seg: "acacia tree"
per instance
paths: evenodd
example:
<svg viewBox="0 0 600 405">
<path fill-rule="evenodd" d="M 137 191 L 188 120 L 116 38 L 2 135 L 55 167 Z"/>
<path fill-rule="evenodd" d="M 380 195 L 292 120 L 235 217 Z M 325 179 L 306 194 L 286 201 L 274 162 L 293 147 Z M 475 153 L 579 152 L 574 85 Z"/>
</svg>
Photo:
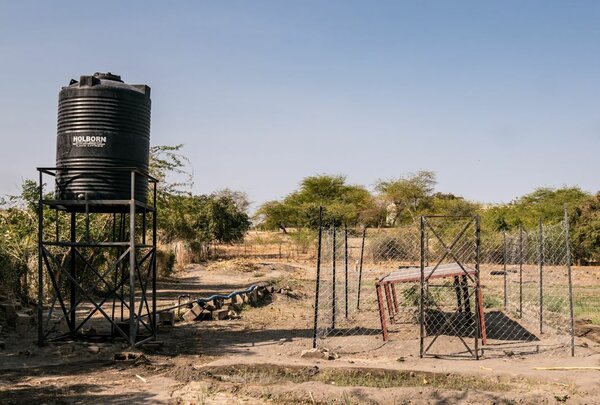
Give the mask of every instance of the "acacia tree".
<svg viewBox="0 0 600 405">
<path fill-rule="evenodd" d="M 286 232 L 286 227 L 307 227 L 312 228 L 317 227 L 320 207 L 324 207 L 324 223 L 340 225 L 344 224 L 353 225 L 364 220 L 363 215 L 375 206 L 375 202 L 371 194 L 363 186 L 347 185 L 345 176 L 339 175 L 318 175 L 305 178 L 301 181 L 299 189 L 291 193 L 281 201 L 270 201 L 263 204 L 259 207 L 256 217 L 266 229 L 280 229 Z"/>
<path fill-rule="evenodd" d="M 382 198 L 390 204 L 395 205 L 396 214 L 393 219 L 392 225 L 409 221 L 415 221 L 418 213 L 426 210 L 429 206 L 436 183 L 436 176 L 434 172 L 430 171 L 420 171 L 405 176 L 388 180 L 379 180 L 375 186 L 375 190 L 379 192 Z"/>
<path fill-rule="evenodd" d="M 600 192 L 595 195 L 582 202 L 573 212 L 572 218 L 574 223 L 574 228 L 572 234 L 572 241 L 574 257 L 578 262 L 595 262 L 600 261 Z"/>
<path fill-rule="evenodd" d="M 241 240 L 249 228 L 250 223 L 247 211 L 249 202 L 245 193 L 228 189 L 224 189 L 209 195 L 193 195 L 192 191 L 193 181 L 193 175 L 189 161 L 181 152 L 183 145 L 157 146 L 151 148 L 151 174 L 159 179 L 160 183 L 157 191 L 158 225 L 161 241 L 166 243 L 178 240 L 189 242 L 206 243 L 217 241 L 228 243 Z"/>
<path fill-rule="evenodd" d="M 474 202 L 466 200 L 465 198 L 449 193 L 443 193 L 437 192 L 431 196 L 427 214 L 455 216 L 468 216 L 475 215 L 480 208 L 480 205 Z"/>
<path fill-rule="evenodd" d="M 545 188 L 539 188 L 530 193 L 516 199 L 508 204 L 502 204 L 493 206 L 481 212 L 483 226 L 498 231 L 506 231 L 516 229 L 520 226 L 527 228 L 535 228 L 540 218 L 546 223 L 557 223 L 563 220 L 564 216 L 564 205 L 574 209 L 590 198 L 590 194 L 583 191 L 578 187 L 564 187 L 559 189 Z"/>
<path fill-rule="evenodd" d="M 279 201 L 268 201 L 260 206 L 255 215 L 255 219 L 259 221 L 264 228 L 269 229 L 280 229 L 285 234 L 287 234 L 287 228 L 294 225 L 295 221 L 295 209 L 289 205 Z"/>
<path fill-rule="evenodd" d="M 251 225 L 248 214 L 244 211 L 240 209 L 239 202 L 226 195 L 211 194 L 213 195 L 196 197 L 200 203 L 200 208 L 196 226 L 200 233 L 204 234 L 206 239 L 210 241 L 217 241 L 223 243 L 228 243 L 241 241 Z"/>
<path fill-rule="evenodd" d="M 193 184 L 193 172 L 189 159 L 180 152 L 183 147 L 183 143 L 177 145 L 163 145 L 153 146 L 150 148 L 149 167 L 150 175 L 158 179 L 158 196 L 165 195 L 190 195 Z"/>
<path fill-rule="evenodd" d="M 239 211 L 247 213 L 250 207 L 251 203 L 246 193 L 241 191 L 232 190 L 227 188 L 220 190 L 211 194 L 216 198 L 225 198 L 231 200 L 236 207 Z"/>
</svg>

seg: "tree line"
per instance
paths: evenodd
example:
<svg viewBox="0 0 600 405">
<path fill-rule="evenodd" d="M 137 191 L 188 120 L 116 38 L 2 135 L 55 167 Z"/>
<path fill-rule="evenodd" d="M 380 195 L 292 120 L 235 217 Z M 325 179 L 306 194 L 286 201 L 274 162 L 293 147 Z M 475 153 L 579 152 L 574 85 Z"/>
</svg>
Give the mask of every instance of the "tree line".
<svg viewBox="0 0 600 405">
<path fill-rule="evenodd" d="M 317 175 L 304 178 L 300 183 L 299 188 L 280 200 L 268 201 L 260 206 L 254 218 L 256 226 L 285 233 L 291 228 L 314 228 L 318 225 L 319 207 L 324 207 L 324 223 L 329 224 L 354 226 L 387 227 L 401 226 L 413 223 L 422 215 L 480 215 L 482 228 L 491 231 L 513 231 L 520 228 L 535 229 L 540 218 L 547 224 L 558 223 L 564 219 L 564 205 L 568 205 L 572 247 L 575 258 L 579 263 L 600 261 L 600 192 L 591 194 L 577 187 L 539 188 L 506 204 L 484 204 L 468 200 L 458 195 L 436 191 L 436 174 L 431 171 L 420 171 L 395 178 L 377 180 L 372 192 L 362 185 L 350 185 L 344 175 Z"/>
</svg>

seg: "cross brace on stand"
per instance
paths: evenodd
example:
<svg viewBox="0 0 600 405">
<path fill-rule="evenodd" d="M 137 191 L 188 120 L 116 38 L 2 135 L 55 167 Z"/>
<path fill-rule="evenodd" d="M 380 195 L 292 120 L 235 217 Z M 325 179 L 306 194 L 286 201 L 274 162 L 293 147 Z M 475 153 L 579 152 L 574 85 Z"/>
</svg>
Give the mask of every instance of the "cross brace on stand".
<svg viewBox="0 0 600 405">
<path fill-rule="evenodd" d="M 131 181 L 131 198 L 127 200 L 54 200 L 43 194 L 43 175 L 56 176 L 57 172 L 69 168 L 39 168 L 38 245 L 39 258 L 38 263 L 38 344 L 42 345 L 49 341 L 83 339 L 125 339 L 132 347 L 156 338 L 156 224 L 156 179 L 133 168 L 103 168 L 104 171 L 113 170 L 129 172 Z M 136 179 L 142 176 L 147 177 L 153 189 L 151 203 L 140 201 L 135 197 Z M 45 229 L 45 223 L 54 220 L 54 229 Z M 61 224 L 66 222 L 68 230 L 61 229 Z M 60 324 L 65 324 L 66 330 L 61 330 Z M 88 168 L 92 173 L 99 168 Z M 90 229 L 95 223 L 98 229 Z M 112 233 L 106 230 L 112 225 Z"/>
</svg>

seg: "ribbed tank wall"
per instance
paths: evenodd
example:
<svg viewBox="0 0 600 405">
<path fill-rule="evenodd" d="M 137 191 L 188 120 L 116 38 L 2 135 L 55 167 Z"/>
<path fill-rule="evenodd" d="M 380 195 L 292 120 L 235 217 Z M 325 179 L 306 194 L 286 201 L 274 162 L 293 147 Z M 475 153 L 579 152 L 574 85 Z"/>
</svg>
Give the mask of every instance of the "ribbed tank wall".
<svg viewBox="0 0 600 405">
<path fill-rule="evenodd" d="M 119 76 L 98 73 L 93 76 L 82 76 L 79 82 L 72 81 L 71 85 L 62 89 L 59 95 L 57 139 L 57 167 L 69 170 L 59 170 L 56 178 L 57 198 L 64 200 L 77 199 L 94 199 L 125 200 L 131 198 L 131 175 L 129 171 L 114 171 L 119 167 L 134 167 L 144 173 L 148 173 L 150 124 L 150 87 L 143 85 L 128 85 L 122 82 Z M 136 179 L 135 200 L 146 201 L 148 185 L 146 177 L 137 175 Z"/>
</svg>

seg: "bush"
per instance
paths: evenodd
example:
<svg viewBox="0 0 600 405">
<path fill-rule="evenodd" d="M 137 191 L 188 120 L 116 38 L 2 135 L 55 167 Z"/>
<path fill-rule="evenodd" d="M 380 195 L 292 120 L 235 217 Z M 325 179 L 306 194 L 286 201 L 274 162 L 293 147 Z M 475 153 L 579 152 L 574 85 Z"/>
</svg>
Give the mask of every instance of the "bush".
<svg viewBox="0 0 600 405">
<path fill-rule="evenodd" d="M 157 275 L 160 277 L 167 277 L 172 274 L 175 264 L 175 251 L 169 250 L 157 249 L 156 256 L 157 254 Z"/>
<path fill-rule="evenodd" d="M 314 244 L 316 240 L 316 236 L 315 231 L 306 228 L 302 228 L 288 234 L 290 238 L 301 253 L 306 253 L 310 247 Z"/>
<path fill-rule="evenodd" d="M 371 235 L 367 232 L 368 245 L 367 249 L 374 262 L 392 260 L 405 262 L 416 263 L 420 260 L 420 252 L 416 237 L 408 231 L 399 232 L 397 228 L 394 233 L 382 233 Z"/>
</svg>

